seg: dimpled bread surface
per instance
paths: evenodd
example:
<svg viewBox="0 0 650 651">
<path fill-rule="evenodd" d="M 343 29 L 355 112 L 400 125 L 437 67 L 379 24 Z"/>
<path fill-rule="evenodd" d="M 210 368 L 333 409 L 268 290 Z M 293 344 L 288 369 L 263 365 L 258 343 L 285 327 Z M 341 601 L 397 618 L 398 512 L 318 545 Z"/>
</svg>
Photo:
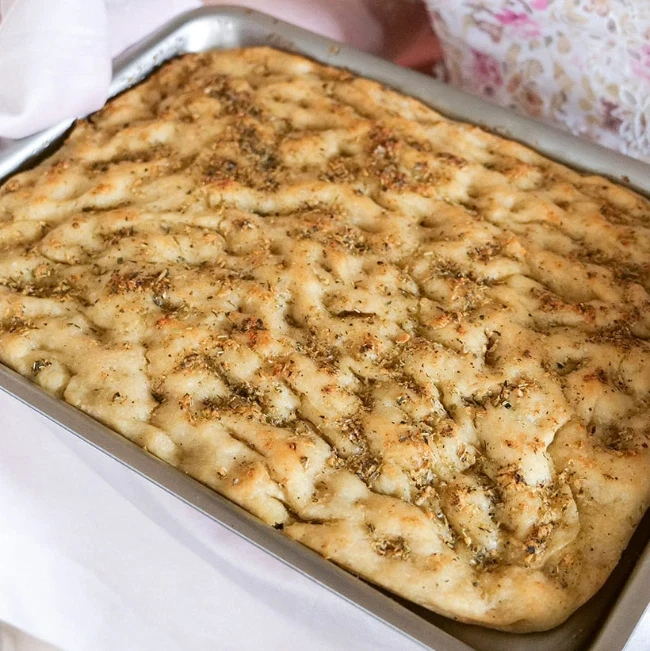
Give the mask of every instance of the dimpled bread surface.
<svg viewBox="0 0 650 651">
<path fill-rule="evenodd" d="M 174 60 L 73 128 L 63 145 L 41 163 L 0 185 L 0 361 L 338 564 L 417 603 L 458 620 L 514 631 L 544 630 L 557 625 L 597 591 L 617 562 L 650 501 L 650 438 L 650 205 L 647 200 L 600 177 L 582 175 L 477 127 L 450 121 L 413 99 L 346 72 L 266 47 L 187 55 Z"/>
</svg>

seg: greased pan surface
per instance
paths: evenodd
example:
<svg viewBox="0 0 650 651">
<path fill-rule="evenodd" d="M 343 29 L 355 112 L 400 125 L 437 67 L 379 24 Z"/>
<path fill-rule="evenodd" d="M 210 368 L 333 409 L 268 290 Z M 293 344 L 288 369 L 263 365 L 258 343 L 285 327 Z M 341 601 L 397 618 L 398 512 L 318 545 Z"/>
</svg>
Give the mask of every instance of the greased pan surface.
<svg viewBox="0 0 650 651">
<path fill-rule="evenodd" d="M 649 597 L 647 551 L 621 595 L 620 605 L 610 608 L 645 542 L 642 533 L 648 529 L 645 519 L 621 563 L 603 590 L 560 627 L 547 633 L 518 636 L 455 623 L 406 603 L 405 607 L 259 522 L 229 502 L 74 409 L 49 396 L 23 378 L 3 368 L 0 372 L 0 387 L 177 496 L 344 597 L 407 634 L 438 650 L 467 648 L 459 639 L 477 648 L 573 649 L 586 647 L 600 633 L 592 649 L 621 648 L 637 622 Z M 138 82 L 160 63 L 173 55 L 220 47 L 268 45 L 290 50 L 377 80 L 420 99 L 449 116 L 479 124 L 523 142 L 560 161 L 618 179 L 643 192 L 650 191 L 649 167 L 490 105 L 422 76 L 248 10 L 220 8 L 199 10 L 175 21 L 116 60 L 112 90 L 113 95 Z M 0 179 L 46 151 L 70 125 L 64 123 L 22 141 L 0 141 Z M 442 631 L 452 633 L 456 641 Z"/>
</svg>

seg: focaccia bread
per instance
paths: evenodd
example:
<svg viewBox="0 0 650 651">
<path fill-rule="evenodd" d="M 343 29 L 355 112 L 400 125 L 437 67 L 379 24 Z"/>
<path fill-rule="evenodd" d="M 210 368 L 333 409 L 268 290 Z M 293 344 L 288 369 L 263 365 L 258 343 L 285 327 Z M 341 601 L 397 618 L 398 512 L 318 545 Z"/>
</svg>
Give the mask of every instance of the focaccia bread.
<svg viewBox="0 0 650 651">
<path fill-rule="evenodd" d="M 650 203 L 603 178 L 581 175 L 514 143 L 469 125 L 451 122 L 418 102 L 341 70 L 265 47 L 182 56 L 77 125 L 57 153 L 0 186 L 0 361 L 328 558 L 404 597 L 456 619 L 514 631 L 542 630 L 560 623 L 599 588 L 616 563 L 648 505 L 650 494 L 650 266 Z"/>
</svg>

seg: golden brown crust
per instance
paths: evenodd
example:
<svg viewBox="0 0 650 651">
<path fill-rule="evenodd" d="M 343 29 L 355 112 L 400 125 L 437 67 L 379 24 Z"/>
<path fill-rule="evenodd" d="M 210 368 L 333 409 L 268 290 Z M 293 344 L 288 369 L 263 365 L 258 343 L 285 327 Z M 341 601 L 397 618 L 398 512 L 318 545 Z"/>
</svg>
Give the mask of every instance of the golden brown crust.
<svg viewBox="0 0 650 651">
<path fill-rule="evenodd" d="M 417 102 L 348 73 L 263 47 L 180 57 L 76 127 L 59 151 L 32 170 L 19 174 L 0 187 L 0 360 L 322 554 L 403 596 L 457 619 L 520 632 L 555 626 L 596 591 L 611 570 L 649 503 L 650 207 L 646 200 L 601 178 L 583 176 L 479 128 L 449 121 Z"/>
</svg>

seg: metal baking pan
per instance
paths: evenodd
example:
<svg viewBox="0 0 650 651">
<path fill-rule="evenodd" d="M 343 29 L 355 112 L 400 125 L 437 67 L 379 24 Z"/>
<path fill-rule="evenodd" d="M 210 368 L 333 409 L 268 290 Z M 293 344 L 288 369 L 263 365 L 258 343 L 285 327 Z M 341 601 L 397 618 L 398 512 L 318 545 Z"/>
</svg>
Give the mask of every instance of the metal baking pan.
<svg viewBox="0 0 650 651">
<path fill-rule="evenodd" d="M 643 520 L 622 559 L 602 590 L 559 627 L 548 632 L 522 635 L 505 633 L 455 622 L 395 597 L 363 581 L 278 532 L 203 485 L 156 458 L 88 416 L 52 396 L 9 369 L 0 364 L 0 388 L 151 481 L 274 556 L 409 637 L 436 651 L 485 650 L 566 651 L 573 650 L 610 651 L 623 648 L 650 600 L 650 514 Z M 202 8 L 177 18 L 115 60 L 111 96 L 137 83 L 165 60 L 180 54 L 218 48 L 267 45 L 302 54 L 324 63 L 344 67 L 417 98 L 450 117 L 471 122 L 531 146 L 551 158 L 588 172 L 602 174 L 650 196 L 650 166 L 646 165 L 489 104 L 432 79 L 251 10 L 233 7 Z M 0 180 L 33 163 L 53 150 L 61 142 L 72 122 L 64 122 L 33 136 L 13 141 L 0 139 Z"/>
</svg>

